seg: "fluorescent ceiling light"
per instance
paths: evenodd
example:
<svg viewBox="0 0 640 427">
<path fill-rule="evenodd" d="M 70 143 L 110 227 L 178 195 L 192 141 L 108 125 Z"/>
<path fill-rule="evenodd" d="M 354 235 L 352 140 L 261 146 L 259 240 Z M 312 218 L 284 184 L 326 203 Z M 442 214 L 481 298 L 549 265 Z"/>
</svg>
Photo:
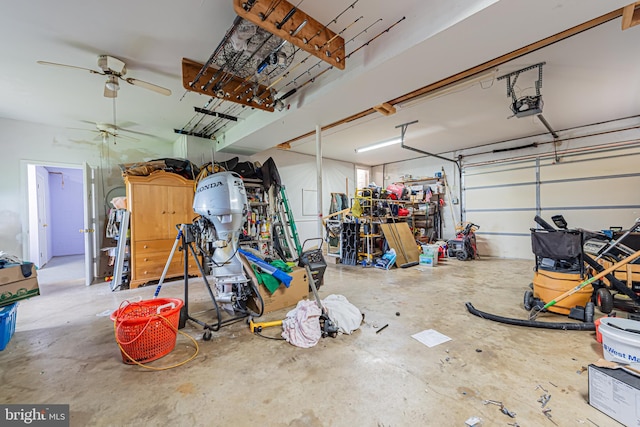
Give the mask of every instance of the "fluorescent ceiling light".
<svg viewBox="0 0 640 427">
<path fill-rule="evenodd" d="M 380 148 L 385 147 L 396 144 L 401 143 L 402 139 L 400 137 L 384 141 L 370 145 L 354 149 L 356 153 L 360 153 Z"/>
</svg>

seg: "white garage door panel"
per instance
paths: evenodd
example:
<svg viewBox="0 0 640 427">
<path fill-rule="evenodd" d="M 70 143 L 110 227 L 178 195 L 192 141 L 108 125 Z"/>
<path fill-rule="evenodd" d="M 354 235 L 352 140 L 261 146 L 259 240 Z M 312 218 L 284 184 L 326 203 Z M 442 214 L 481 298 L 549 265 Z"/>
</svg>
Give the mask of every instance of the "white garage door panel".
<svg viewBox="0 0 640 427">
<path fill-rule="evenodd" d="M 469 212 L 466 217 L 467 221 L 480 225 L 479 234 L 488 233 L 529 233 L 530 228 L 535 227 L 535 223 L 533 219 L 535 215 L 535 211 L 498 212 Z"/>
<path fill-rule="evenodd" d="M 467 210 L 482 209 L 528 208 L 535 205 L 536 196 L 535 185 L 531 185 L 513 186 L 478 189 L 465 189 L 465 198 Z"/>
<path fill-rule="evenodd" d="M 488 256 L 504 258 L 514 258 L 529 259 L 533 260 L 533 255 L 531 251 L 531 243 L 530 235 L 526 236 L 501 236 L 493 235 L 487 236 L 477 235 L 477 242 L 478 252 L 480 256 Z"/>
<path fill-rule="evenodd" d="M 629 155 L 595 159 L 580 161 L 573 160 L 569 162 L 546 166 L 541 166 L 540 171 L 540 175 L 541 181 L 590 177 L 639 173 L 638 163 L 640 162 L 640 155 L 636 154 L 629 154 Z"/>
<path fill-rule="evenodd" d="M 518 183 L 522 183 L 535 182 L 535 175 L 534 162 L 529 165 L 518 165 L 518 167 L 512 166 L 508 169 L 495 171 L 495 172 L 473 170 L 465 174 L 465 187 L 476 187 L 498 185 Z"/>
<path fill-rule="evenodd" d="M 630 177 L 628 178 L 586 180 L 570 182 L 548 183 L 542 182 L 540 191 L 541 203 L 541 208 L 558 207 L 604 206 L 636 205 L 640 204 L 640 193 L 637 188 L 640 188 L 640 177 Z"/>
</svg>

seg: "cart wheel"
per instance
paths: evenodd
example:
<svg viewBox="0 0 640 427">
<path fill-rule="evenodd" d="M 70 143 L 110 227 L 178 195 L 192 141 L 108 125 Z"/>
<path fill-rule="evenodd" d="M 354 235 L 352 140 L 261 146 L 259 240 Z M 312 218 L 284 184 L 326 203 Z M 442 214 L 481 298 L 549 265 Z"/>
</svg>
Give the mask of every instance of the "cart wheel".
<svg viewBox="0 0 640 427">
<path fill-rule="evenodd" d="M 595 310 L 595 306 L 592 302 L 588 302 L 585 306 L 584 315 L 584 321 L 587 323 L 593 323 L 594 319 Z"/>
<path fill-rule="evenodd" d="M 468 255 L 466 251 L 459 251 L 456 253 L 456 257 L 458 260 L 465 261 L 468 259 Z"/>
<path fill-rule="evenodd" d="M 212 337 L 212 334 L 210 330 L 206 330 L 203 335 L 203 340 L 206 341 L 210 341 Z"/>
<path fill-rule="evenodd" d="M 531 290 L 527 290 L 524 294 L 524 299 L 523 303 L 524 309 L 529 312 L 532 308 L 534 302 L 533 299 L 533 293 Z"/>
<path fill-rule="evenodd" d="M 613 297 L 610 291 L 603 287 L 597 290 L 596 295 L 596 305 L 600 311 L 604 314 L 609 314 L 613 309 Z"/>
</svg>

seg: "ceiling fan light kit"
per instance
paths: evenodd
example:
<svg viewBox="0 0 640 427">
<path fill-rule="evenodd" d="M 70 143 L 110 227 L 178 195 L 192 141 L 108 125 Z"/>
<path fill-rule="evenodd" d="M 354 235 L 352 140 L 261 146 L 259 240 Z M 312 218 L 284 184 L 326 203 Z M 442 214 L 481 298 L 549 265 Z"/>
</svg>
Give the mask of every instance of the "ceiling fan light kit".
<svg viewBox="0 0 640 427">
<path fill-rule="evenodd" d="M 109 75 L 105 85 L 106 88 L 111 91 L 118 91 L 120 88 L 118 81 L 116 76 L 112 75 Z"/>
</svg>

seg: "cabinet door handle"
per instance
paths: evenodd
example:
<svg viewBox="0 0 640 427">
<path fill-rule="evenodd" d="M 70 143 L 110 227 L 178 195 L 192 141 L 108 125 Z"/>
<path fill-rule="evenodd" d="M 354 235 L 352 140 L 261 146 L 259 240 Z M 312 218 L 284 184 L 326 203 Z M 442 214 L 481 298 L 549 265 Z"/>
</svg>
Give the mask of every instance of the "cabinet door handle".
<svg viewBox="0 0 640 427">
<path fill-rule="evenodd" d="M 149 247 L 146 245 L 144 245 L 143 248 L 145 248 L 145 249 Z"/>
<path fill-rule="evenodd" d="M 148 261 L 148 258 L 144 258 L 144 261 Z"/>
</svg>

